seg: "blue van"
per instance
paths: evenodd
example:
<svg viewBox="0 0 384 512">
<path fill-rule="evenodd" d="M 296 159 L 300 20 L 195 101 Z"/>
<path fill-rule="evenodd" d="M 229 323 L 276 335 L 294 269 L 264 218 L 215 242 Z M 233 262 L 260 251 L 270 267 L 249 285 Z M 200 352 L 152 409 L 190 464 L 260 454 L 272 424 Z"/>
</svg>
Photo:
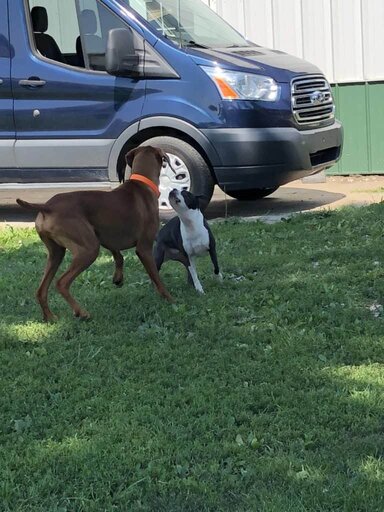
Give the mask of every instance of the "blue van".
<svg viewBox="0 0 384 512">
<path fill-rule="evenodd" d="M 187 189 L 211 199 L 215 183 L 233 197 L 240 199 L 253 199 L 267 196 L 281 185 L 332 166 L 340 158 L 342 143 L 342 127 L 335 117 L 333 99 L 329 84 L 318 68 L 305 61 L 275 50 L 266 49 L 248 41 L 199 0 L 30 0 L 0 0 L 0 187 L 15 184 L 25 188 L 49 183 L 82 185 L 86 183 L 103 186 L 117 181 L 117 169 L 124 165 L 124 153 L 141 143 L 162 147 L 168 153 L 177 175 L 165 167 L 162 172 L 160 206 L 168 208 L 168 191 L 173 188 Z"/>
</svg>

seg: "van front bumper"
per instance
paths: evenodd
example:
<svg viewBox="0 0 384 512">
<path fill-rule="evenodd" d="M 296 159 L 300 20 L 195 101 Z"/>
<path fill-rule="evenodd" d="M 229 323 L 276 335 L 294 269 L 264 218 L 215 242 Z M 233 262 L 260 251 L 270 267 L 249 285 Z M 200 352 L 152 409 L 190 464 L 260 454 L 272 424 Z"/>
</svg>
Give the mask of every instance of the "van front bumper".
<svg viewBox="0 0 384 512">
<path fill-rule="evenodd" d="M 342 125 L 336 120 L 332 125 L 322 128 L 300 131 L 294 128 L 273 128 L 249 129 L 245 128 L 223 129 L 207 129 L 202 131 L 218 153 L 221 164 L 213 167 L 218 186 L 228 191 L 246 190 L 264 188 L 274 188 L 289 182 L 321 171 L 335 164 L 341 155 L 343 139 L 343 132 Z"/>
</svg>

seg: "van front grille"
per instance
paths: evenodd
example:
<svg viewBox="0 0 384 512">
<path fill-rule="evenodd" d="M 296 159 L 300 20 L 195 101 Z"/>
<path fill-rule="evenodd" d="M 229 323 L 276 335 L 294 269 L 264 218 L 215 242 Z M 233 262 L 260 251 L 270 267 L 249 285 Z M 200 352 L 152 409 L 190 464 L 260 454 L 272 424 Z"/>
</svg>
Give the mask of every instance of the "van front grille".
<svg viewBox="0 0 384 512">
<path fill-rule="evenodd" d="M 324 124 L 328 121 L 334 119 L 335 115 L 335 109 L 331 89 L 326 79 L 321 75 L 312 75 L 303 77 L 296 78 L 291 81 L 291 102 L 293 115 L 297 124 L 302 126 L 311 125 L 319 125 Z"/>
</svg>

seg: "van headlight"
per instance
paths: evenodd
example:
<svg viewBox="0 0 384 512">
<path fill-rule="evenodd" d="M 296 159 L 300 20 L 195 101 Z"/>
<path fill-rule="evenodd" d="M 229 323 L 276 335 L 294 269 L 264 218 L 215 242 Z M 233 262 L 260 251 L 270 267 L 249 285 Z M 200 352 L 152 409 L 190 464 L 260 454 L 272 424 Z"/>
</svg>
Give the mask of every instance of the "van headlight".
<svg viewBox="0 0 384 512">
<path fill-rule="evenodd" d="M 222 69 L 218 67 L 213 67 L 201 66 L 201 68 L 214 82 L 222 98 L 228 100 L 253 100 L 274 102 L 278 100 L 280 96 L 280 86 L 270 77 L 259 75 Z"/>
</svg>

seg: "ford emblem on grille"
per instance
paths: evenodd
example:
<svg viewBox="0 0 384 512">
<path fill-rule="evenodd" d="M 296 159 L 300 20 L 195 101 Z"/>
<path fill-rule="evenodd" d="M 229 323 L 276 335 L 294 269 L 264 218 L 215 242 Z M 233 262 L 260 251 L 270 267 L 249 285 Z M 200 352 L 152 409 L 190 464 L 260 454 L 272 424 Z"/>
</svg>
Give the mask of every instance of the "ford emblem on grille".
<svg viewBox="0 0 384 512">
<path fill-rule="evenodd" d="M 333 122 L 335 109 L 333 102 L 332 93 L 330 86 L 323 75 L 306 75 L 293 78 L 291 82 L 291 107 L 293 115 L 297 124 L 303 127 L 313 125 L 329 124 Z"/>
<path fill-rule="evenodd" d="M 326 100 L 326 95 L 321 91 L 314 91 L 310 96 L 311 103 L 314 105 L 319 105 L 325 102 Z"/>
</svg>

